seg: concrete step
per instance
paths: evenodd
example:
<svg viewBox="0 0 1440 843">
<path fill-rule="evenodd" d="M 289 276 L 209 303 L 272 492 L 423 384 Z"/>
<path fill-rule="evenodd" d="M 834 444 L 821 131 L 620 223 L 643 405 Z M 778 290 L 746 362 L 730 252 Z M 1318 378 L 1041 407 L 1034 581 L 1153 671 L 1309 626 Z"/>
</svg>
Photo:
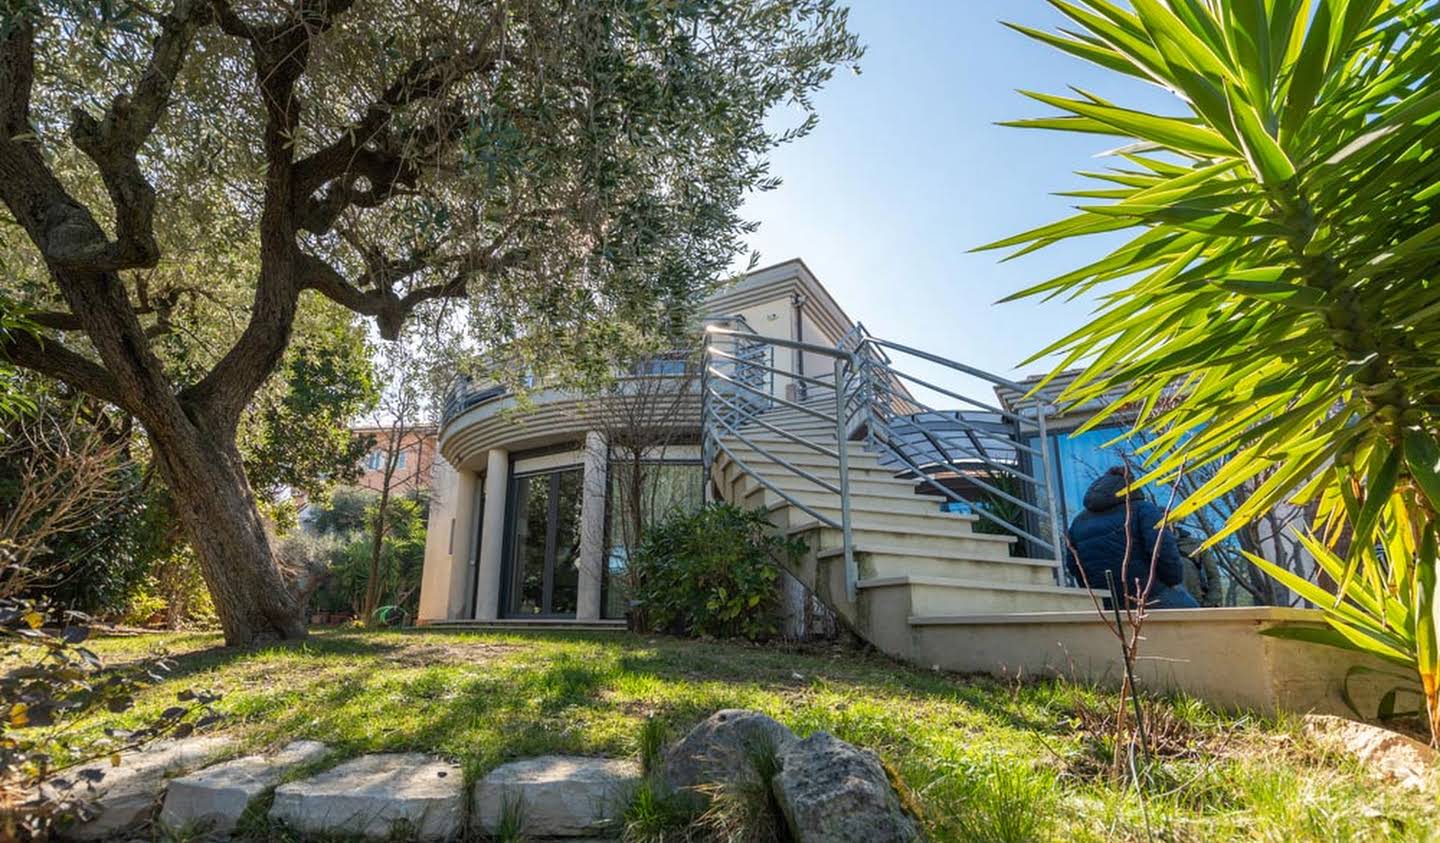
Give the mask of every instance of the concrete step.
<svg viewBox="0 0 1440 843">
<path fill-rule="evenodd" d="M 838 476 L 838 466 L 834 459 L 813 452 L 792 454 L 771 452 L 777 457 L 812 474 L 832 480 Z M 895 479 L 896 472 L 883 466 L 873 459 L 856 459 L 849 462 L 848 471 L 852 481 L 858 479 L 872 480 Z M 735 456 L 756 472 L 782 474 L 793 473 L 789 467 L 775 463 L 771 456 L 743 448 L 735 448 Z M 716 466 L 722 471 L 730 471 L 729 480 L 744 472 L 722 451 L 717 455 Z"/>
<path fill-rule="evenodd" d="M 912 515 L 924 517 L 936 516 L 946 519 L 956 517 L 956 513 L 946 513 L 941 510 L 939 501 L 920 497 L 901 490 L 897 493 L 883 494 L 867 493 L 851 488 L 850 495 L 852 512 L 863 511 L 875 513 Z M 811 484 L 809 489 L 782 489 L 788 497 L 783 499 L 777 492 L 756 483 L 756 488 L 744 493 L 740 499 L 744 508 L 764 507 L 771 508 L 797 501 L 813 508 L 838 508 L 841 496 L 820 489 Z M 973 521 L 976 517 L 960 515 Z"/>
<path fill-rule="evenodd" d="M 607 619 L 581 620 L 565 618 L 515 618 L 511 619 L 479 620 L 439 620 L 427 622 L 424 626 L 431 628 L 458 630 L 510 631 L 540 630 L 600 632 L 626 632 L 626 621 Z"/>
<path fill-rule="evenodd" d="M 908 593 L 909 609 L 908 619 L 918 617 L 1030 611 L 1073 611 L 1093 607 L 1093 600 L 1084 590 L 1050 585 L 1034 585 L 994 582 L 984 580 L 912 575 L 862 579 L 856 587 L 868 596 L 901 589 Z"/>
<path fill-rule="evenodd" d="M 786 455 L 793 454 L 806 454 L 834 462 L 834 459 L 817 451 L 808 445 L 792 440 L 769 431 L 761 430 L 752 434 L 747 432 L 746 441 L 731 437 L 721 437 L 726 444 L 735 449 L 750 448 L 757 444 L 773 452 Z M 866 449 L 863 441 L 846 440 L 847 455 L 853 459 L 878 459 L 877 453 Z M 806 437 L 811 443 L 833 451 L 837 451 L 833 437 Z"/>
<path fill-rule="evenodd" d="M 790 434 L 825 445 L 835 445 L 835 425 L 820 421 L 812 422 L 786 421 L 762 416 L 763 425 L 755 423 L 735 425 L 748 438 L 764 437 L 768 440 L 785 440 L 785 437 L 776 433 L 774 428 L 779 428 Z"/>
<path fill-rule="evenodd" d="M 849 486 L 853 494 L 865 494 L 901 498 L 909 497 L 938 506 L 945 499 L 937 495 L 917 494 L 916 490 L 925 491 L 911 482 L 887 477 L 869 477 L 851 476 Z M 765 479 L 773 485 L 787 491 L 818 491 L 818 487 L 811 481 L 787 471 L 782 470 L 775 473 L 765 471 Z M 765 488 L 756 478 L 743 474 L 734 485 L 741 496 L 760 488 Z M 833 482 L 833 474 L 829 479 Z"/>
<path fill-rule="evenodd" d="M 871 544 L 860 544 L 855 548 L 860 576 L 866 578 L 880 578 L 905 575 L 942 577 L 1034 585 L 1056 585 L 1054 561 L 1006 556 L 998 553 L 982 554 L 930 549 L 926 550 Z M 824 560 L 843 558 L 843 548 L 827 548 L 817 552 L 817 558 Z"/>
<path fill-rule="evenodd" d="M 977 554 L 982 557 L 993 556 L 1008 553 L 1008 548 L 1017 539 L 1013 537 L 958 530 L 948 524 L 919 528 L 894 526 L 867 519 L 852 519 L 852 530 L 856 544 L 876 544 L 918 551 L 940 550 L 955 554 Z M 788 535 L 804 537 L 814 552 L 843 547 L 843 535 L 841 530 L 812 519 L 791 522 L 783 528 Z"/>
<path fill-rule="evenodd" d="M 909 510 L 902 505 L 854 503 L 851 508 L 852 530 L 857 525 L 863 525 L 889 533 L 927 532 L 934 535 L 962 538 L 971 537 L 976 516 L 957 513 L 946 513 L 938 511 L 918 512 Z M 816 520 L 816 513 L 837 523 L 841 522 L 842 512 L 838 496 L 833 496 L 827 504 L 808 504 L 811 513 L 782 500 L 767 505 L 767 511 L 776 527 L 784 527 Z"/>
<path fill-rule="evenodd" d="M 807 477 L 781 469 L 774 473 L 767 471 L 758 476 L 746 474 L 731 466 L 728 471 L 712 472 L 712 478 L 719 488 L 724 499 L 738 506 L 749 507 L 760 504 L 758 499 L 746 501 L 767 490 L 774 496 L 778 491 L 809 504 L 825 505 L 827 499 L 833 502 L 829 505 L 838 506 L 841 485 L 838 479 L 819 476 Z M 852 495 L 895 501 L 895 505 L 907 508 L 913 507 L 912 500 L 919 502 L 919 508 L 908 510 L 921 513 L 932 511 L 939 512 L 939 500 L 912 495 L 906 486 L 883 486 L 861 479 L 858 474 L 850 478 L 849 485 Z"/>
</svg>

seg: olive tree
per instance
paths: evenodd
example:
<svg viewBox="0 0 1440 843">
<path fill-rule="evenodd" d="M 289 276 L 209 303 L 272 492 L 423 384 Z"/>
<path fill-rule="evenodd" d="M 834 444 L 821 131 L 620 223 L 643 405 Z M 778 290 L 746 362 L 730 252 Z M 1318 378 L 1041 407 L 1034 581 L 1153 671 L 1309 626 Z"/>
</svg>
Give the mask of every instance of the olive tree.
<svg viewBox="0 0 1440 843">
<path fill-rule="evenodd" d="M 301 607 L 274 557 L 236 446 L 236 425 L 283 357 L 305 297 L 321 296 L 373 320 L 382 337 L 394 338 L 414 312 L 463 307 L 481 344 L 523 336 L 533 346 L 605 358 L 604 339 L 624 332 L 597 331 L 595 343 L 577 343 L 594 323 L 670 324 L 728 266 L 748 229 L 737 210 L 748 191 L 770 187 L 766 154 L 814 125 L 811 94 L 860 50 L 833 0 L 724 0 L 697 4 L 634 0 L 0 0 L 0 199 L 13 221 L 3 240 L 6 293 L 28 308 L 42 333 L 9 332 L 0 348 L 8 359 L 120 407 L 143 424 L 212 594 L 229 644 L 303 637 Z M 180 309 L 236 282 L 247 294 L 235 327 L 206 367 L 172 366 L 158 350 Z M 794 126 L 774 129 L 776 105 L 795 107 Z"/>
</svg>

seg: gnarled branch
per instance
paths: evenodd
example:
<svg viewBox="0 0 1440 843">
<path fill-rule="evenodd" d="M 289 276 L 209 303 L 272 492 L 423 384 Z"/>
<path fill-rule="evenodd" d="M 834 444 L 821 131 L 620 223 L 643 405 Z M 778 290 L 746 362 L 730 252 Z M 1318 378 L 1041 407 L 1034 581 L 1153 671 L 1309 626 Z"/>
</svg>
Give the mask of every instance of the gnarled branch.
<svg viewBox="0 0 1440 843">
<path fill-rule="evenodd" d="M 483 36 L 480 44 L 459 54 L 416 60 L 388 86 L 377 101 L 368 106 L 358 123 L 330 144 L 296 163 L 296 188 L 300 196 L 307 196 L 328 182 L 356 172 L 368 175 L 375 162 L 366 160 L 367 149 L 387 131 L 394 112 L 416 102 L 439 97 L 457 80 L 494 69 L 498 60 L 490 48 L 499 29 L 498 23 L 492 23 Z M 372 184 L 382 183 L 371 177 Z"/>
<path fill-rule="evenodd" d="M 71 350 L 55 340 L 18 331 L 8 334 L 0 343 L 0 355 L 23 367 L 53 378 L 136 415 L 140 415 L 132 399 L 110 372 L 100 365 Z"/>
<path fill-rule="evenodd" d="M 73 143 L 95 162 L 114 205 L 117 240 L 112 243 L 97 244 L 91 249 L 54 258 L 61 263 L 98 272 L 155 265 L 160 255 L 153 228 L 156 194 L 139 166 L 137 155 L 167 108 L 175 78 L 180 73 L 197 30 L 212 19 L 206 0 L 179 0 L 173 13 L 161 17 L 161 31 L 155 38 L 148 64 L 131 92 L 117 95 L 101 119 L 76 108 L 70 132 Z"/>
<path fill-rule="evenodd" d="M 529 254 L 522 248 L 500 254 L 485 250 L 431 261 L 416 260 L 387 262 L 390 273 L 382 279 L 369 272 L 361 276 L 360 284 L 352 283 L 328 262 L 308 253 L 303 254 L 304 285 L 357 313 L 374 317 L 382 337 L 389 340 L 397 339 L 405 319 L 422 303 L 439 298 L 464 298 L 470 281 L 474 276 L 499 271 L 522 262 Z M 444 270 L 452 274 L 448 280 L 417 287 L 401 295 L 393 290 L 394 284 L 425 269 Z"/>
</svg>

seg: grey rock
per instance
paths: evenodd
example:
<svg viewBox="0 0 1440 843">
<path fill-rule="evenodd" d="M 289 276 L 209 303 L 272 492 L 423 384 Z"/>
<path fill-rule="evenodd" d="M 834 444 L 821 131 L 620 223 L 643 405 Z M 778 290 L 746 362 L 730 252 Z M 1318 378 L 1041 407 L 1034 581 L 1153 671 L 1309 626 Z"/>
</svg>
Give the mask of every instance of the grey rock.
<svg viewBox="0 0 1440 843">
<path fill-rule="evenodd" d="M 324 744 L 313 741 L 297 741 L 289 744 L 272 756 L 248 756 L 203 769 L 196 773 L 172 780 L 168 786 L 160 817 L 161 824 L 171 830 L 191 829 L 224 833 L 233 830 L 251 801 L 279 783 L 290 769 L 322 758 L 328 749 Z"/>
<path fill-rule="evenodd" d="M 879 760 L 874 756 L 824 732 L 818 732 L 790 746 L 780 759 L 782 767 L 772 780 L 772 789 L 794 840 L 798 843 L 842 843 L 847 840 L 868 843 L 908 843 L 919 838 L 918 828 L 902 807 Z"/>
<path fill-rule="evenodd" d="M 638 763 L 630 760 L 550 755 L 521 760 L 497 767 L 476 784 L 473 804 L 479 827 L 488 834 L 495 834 L 508 817 L 518 821 L 519 829 L 527 838 L 591 836 L 609 831 L 618 831 L 625 807 L 640 781 L 641 773 Z"/>
<path fill-rule="evenodd" d="M 311 778 L 285 784 L 276 789 L 269 817 L 303 833 L 324 833 L 386 839 L 399 825 L 421 840 L 444 840 L 455 836 L 460 830 L 463 806 L 463 777 L 460 767 L 419 753 L 363 755 Z"/>
<path fill-rule="evenodd" d="M 69 840 L 113 840 L 148 820 L 165 790 L 169 776 L 198 768 L 233 745 L 232 739 L 225 736 L 202 736 L 177 740 L 157 742 L 139 751 L 122 754 L 120 766 L 98 765 L 76 771 L 72 778 L 82 779 L 91 771 L 102 776 L 93 786 L 96 814 L 91 820 L 66 828 L 60 836 Z M 87 795 L 84 786 L 77 789 L 77 794 Z"/>
<path fill-rule="evenodd" d="M 706 785 L 735 782 L 752 775 L 756 752 L 772 752 L 778 757 L 799 740 L 787 727 L 759 712 L 729 708 L 715 713 L 692 729 L 686 736 L 668 749 L 663 758 L 663 779 L 666 790 L 694 808 L 703 807 L 709 800 L 703 789 Z"/>
</svg>

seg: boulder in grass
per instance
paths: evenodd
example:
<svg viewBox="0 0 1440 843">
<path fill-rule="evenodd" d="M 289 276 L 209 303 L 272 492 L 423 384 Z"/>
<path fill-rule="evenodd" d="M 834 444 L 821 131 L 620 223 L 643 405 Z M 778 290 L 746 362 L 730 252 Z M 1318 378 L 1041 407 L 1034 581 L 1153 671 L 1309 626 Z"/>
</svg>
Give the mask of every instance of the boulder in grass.
<svg viewBox="0 0 1440 843">
<path fill-rule="evenodd" d="M 737 709 L 727 709 L 716 712 L 696 726 L 682 739 L 668 749 L 663 758 L 663 779 L 666 790 L 693 808 L 702 808 L 709 801 L 704 788 L 740 781 L 754 774 L 753 767 L 757 753 L 781 755 L 799 740 L 787 727 L 759 712 Z"/>
<path fill-rule="evenodd" d="M 866 843 L 909 843 L 920 838 L 918 826 L 905 811 L 882 765 L 874 755 L 823 732 L 818 732 L 789 746 L 780 757 L 781 770 L 772 778 L 772 789 L 793 839 L 799 843 L 828 843 L 832 841 L 862 841 Z"/>
</svg>

